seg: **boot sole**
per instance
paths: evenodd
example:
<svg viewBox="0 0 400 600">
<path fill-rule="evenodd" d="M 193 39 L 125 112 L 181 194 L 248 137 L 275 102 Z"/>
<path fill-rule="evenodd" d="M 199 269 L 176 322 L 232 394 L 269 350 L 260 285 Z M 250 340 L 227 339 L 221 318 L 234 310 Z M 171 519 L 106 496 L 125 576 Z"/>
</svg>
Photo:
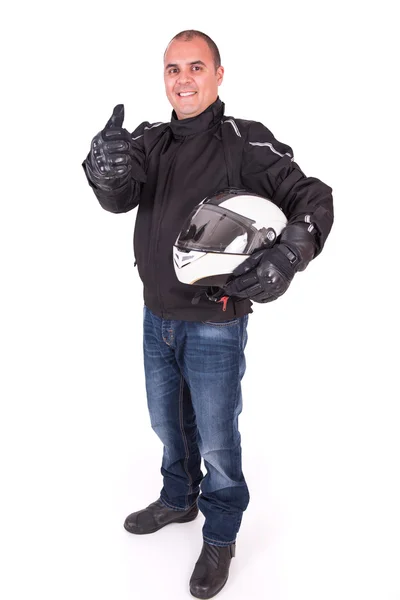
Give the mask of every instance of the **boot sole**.
<svg viewBox="0 0 400 600">
<path fill-rule="evenodd" d="M 127 528 L 124 523 L 124 528 L 130 533 L 137 535 L 141 535 L 154 533 L 155 532 L 168 525 L 175 523 L 183 523 L 190 522 L 196 519 L 198 515 L 199 511 L 198 510 L 194 516 L 192 516 L 188 517 L 188 516 L 178 519 L 171 521 L 153 529 L 144 531 L 135 531 Z"/>
<path fill-rule="evenodd" d="M 227 578 L 224 583 L 213 595 L 209 596 L 210 595 L 204 596 L 199 596 L 194 594 L 190 588 L 190 592 L 192 596 L 201 600 L 208 600 L 214 597 L 223 589 L 226 584 L 228 580 L 228 578 Z"/>
</svg>

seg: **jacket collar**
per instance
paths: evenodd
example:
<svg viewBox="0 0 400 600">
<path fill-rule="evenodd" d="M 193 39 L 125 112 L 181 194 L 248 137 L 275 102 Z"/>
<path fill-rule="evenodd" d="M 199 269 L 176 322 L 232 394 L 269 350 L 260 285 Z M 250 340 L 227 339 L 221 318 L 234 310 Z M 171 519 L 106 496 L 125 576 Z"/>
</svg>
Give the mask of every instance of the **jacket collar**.
<svg viewBox="0 0 400 600">
<path fill-rule="evenodd" d="M 170 124 L 169 124 L 174 136 L 187 136 L 197 134 L 205 131 L 211 128 L 216 124 L 221 121 L 224 111 L 225 106 L 218 96 L 215 102 L 210 105 L 210 106 L 197 116 L 190 118 L 178 120 L 175 110 L 173 110 Z"/>
</svg>

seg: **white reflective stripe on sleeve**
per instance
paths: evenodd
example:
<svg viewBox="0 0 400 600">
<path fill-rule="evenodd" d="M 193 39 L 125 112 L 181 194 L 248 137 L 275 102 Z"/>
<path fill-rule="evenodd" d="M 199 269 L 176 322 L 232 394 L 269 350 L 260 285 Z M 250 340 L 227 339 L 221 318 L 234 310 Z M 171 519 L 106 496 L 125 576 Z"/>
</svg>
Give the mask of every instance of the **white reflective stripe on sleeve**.
<svg viewBox="0 0 400 600">
<path fill-rule="evenodd" d="M 157 127 L 163 124 L 163 122 L 158 122 L 149 127 L 145 126 L 145 129 L 151 129 L 155 127 Z"/>
<path fill-rule="evenodd" d="M 311 215 L 305 215 L 304 217 L 304 221 L 309 224 L 307 230 L 311 233 L 315 228 L 312 222 L 311 221 Z"/>
<path fill-rule="evenodd" d="M 240 132 L 234 120 L 232 119 L 225 119 L 227 120 L 223 120 L 222 123 L 230 123 L 232 126 L 235 132 L 238 137 L 242 137 L 241 136 Z"/>
<path fill-rule="evenodd" d="M 250 145 L 257 146 L 266 146 L 270 148 L 272 152 L 282 157 L 286 155 L 290 157 L 293 162 L 294 158 L 294 157 L 291 156 L 291 154 L 287 152 L 288 153 L 283 154 L 279 152 L 273 147 L 272 143 L 266 142 L 249 142 Z"/>
<path fill-rule="evenodd" d="M 155 127 L 157 127 L 163 124 L 163 122 L 158 122 L 160 123 L 156 123 L 149 127 L 145 126 L 144 129 L 147 130 L 151 129 Z M 134 138 L 132 138 L 132 140 L 136 140 L 143 136 L 145 134 L 142 134 Z"/>
</svg>

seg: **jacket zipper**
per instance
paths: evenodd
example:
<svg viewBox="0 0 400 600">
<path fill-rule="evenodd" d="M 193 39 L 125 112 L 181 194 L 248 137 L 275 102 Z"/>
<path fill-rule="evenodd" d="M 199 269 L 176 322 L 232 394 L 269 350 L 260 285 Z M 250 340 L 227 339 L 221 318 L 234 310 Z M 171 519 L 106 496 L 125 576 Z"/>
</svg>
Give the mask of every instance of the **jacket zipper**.
<svg viewBox="0 0 400 600">
<path fill-rule="evenodd" d="M 162 316 L 164 312 L 164 306 L 161 297 L 160 290 L 160 286 L 158 282 L 156 257 L 159 245 L 159 233 L 161 224 L 163 217 L 163 203 L 160 209 L 160 214 L 155 233 L 154 239 L 153 250 L 154 250 L 153 255 L 153 265 L 154 263 L 153 271 L 157 292 L 157 296 Z M 176 153 L 178 153 L 182 147 L 185 141 L 184 137 L 179 147 L 177 148 Z"/>
</svg>

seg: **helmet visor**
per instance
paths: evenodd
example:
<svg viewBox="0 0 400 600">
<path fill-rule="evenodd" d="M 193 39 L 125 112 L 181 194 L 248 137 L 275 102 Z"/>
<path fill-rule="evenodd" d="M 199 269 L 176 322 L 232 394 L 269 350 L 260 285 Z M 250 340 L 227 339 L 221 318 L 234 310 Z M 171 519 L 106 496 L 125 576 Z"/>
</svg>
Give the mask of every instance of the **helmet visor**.
<svg viewBox="0 0 400 600">
<path fill-rule="evenodd" d="M 233 212 L 225 208 L 208 204 L 204 204 L 197 208 L 189 217 L 183 226 L 180 234 L 176 242 L 177 247 L 182 250 L 195 250 L 207 252 L 212 252 L 238 254 L 245 254 L 251 246 L 257 230 L 252 227 L 253 220 L 240 216 Z"/>
</svg>

